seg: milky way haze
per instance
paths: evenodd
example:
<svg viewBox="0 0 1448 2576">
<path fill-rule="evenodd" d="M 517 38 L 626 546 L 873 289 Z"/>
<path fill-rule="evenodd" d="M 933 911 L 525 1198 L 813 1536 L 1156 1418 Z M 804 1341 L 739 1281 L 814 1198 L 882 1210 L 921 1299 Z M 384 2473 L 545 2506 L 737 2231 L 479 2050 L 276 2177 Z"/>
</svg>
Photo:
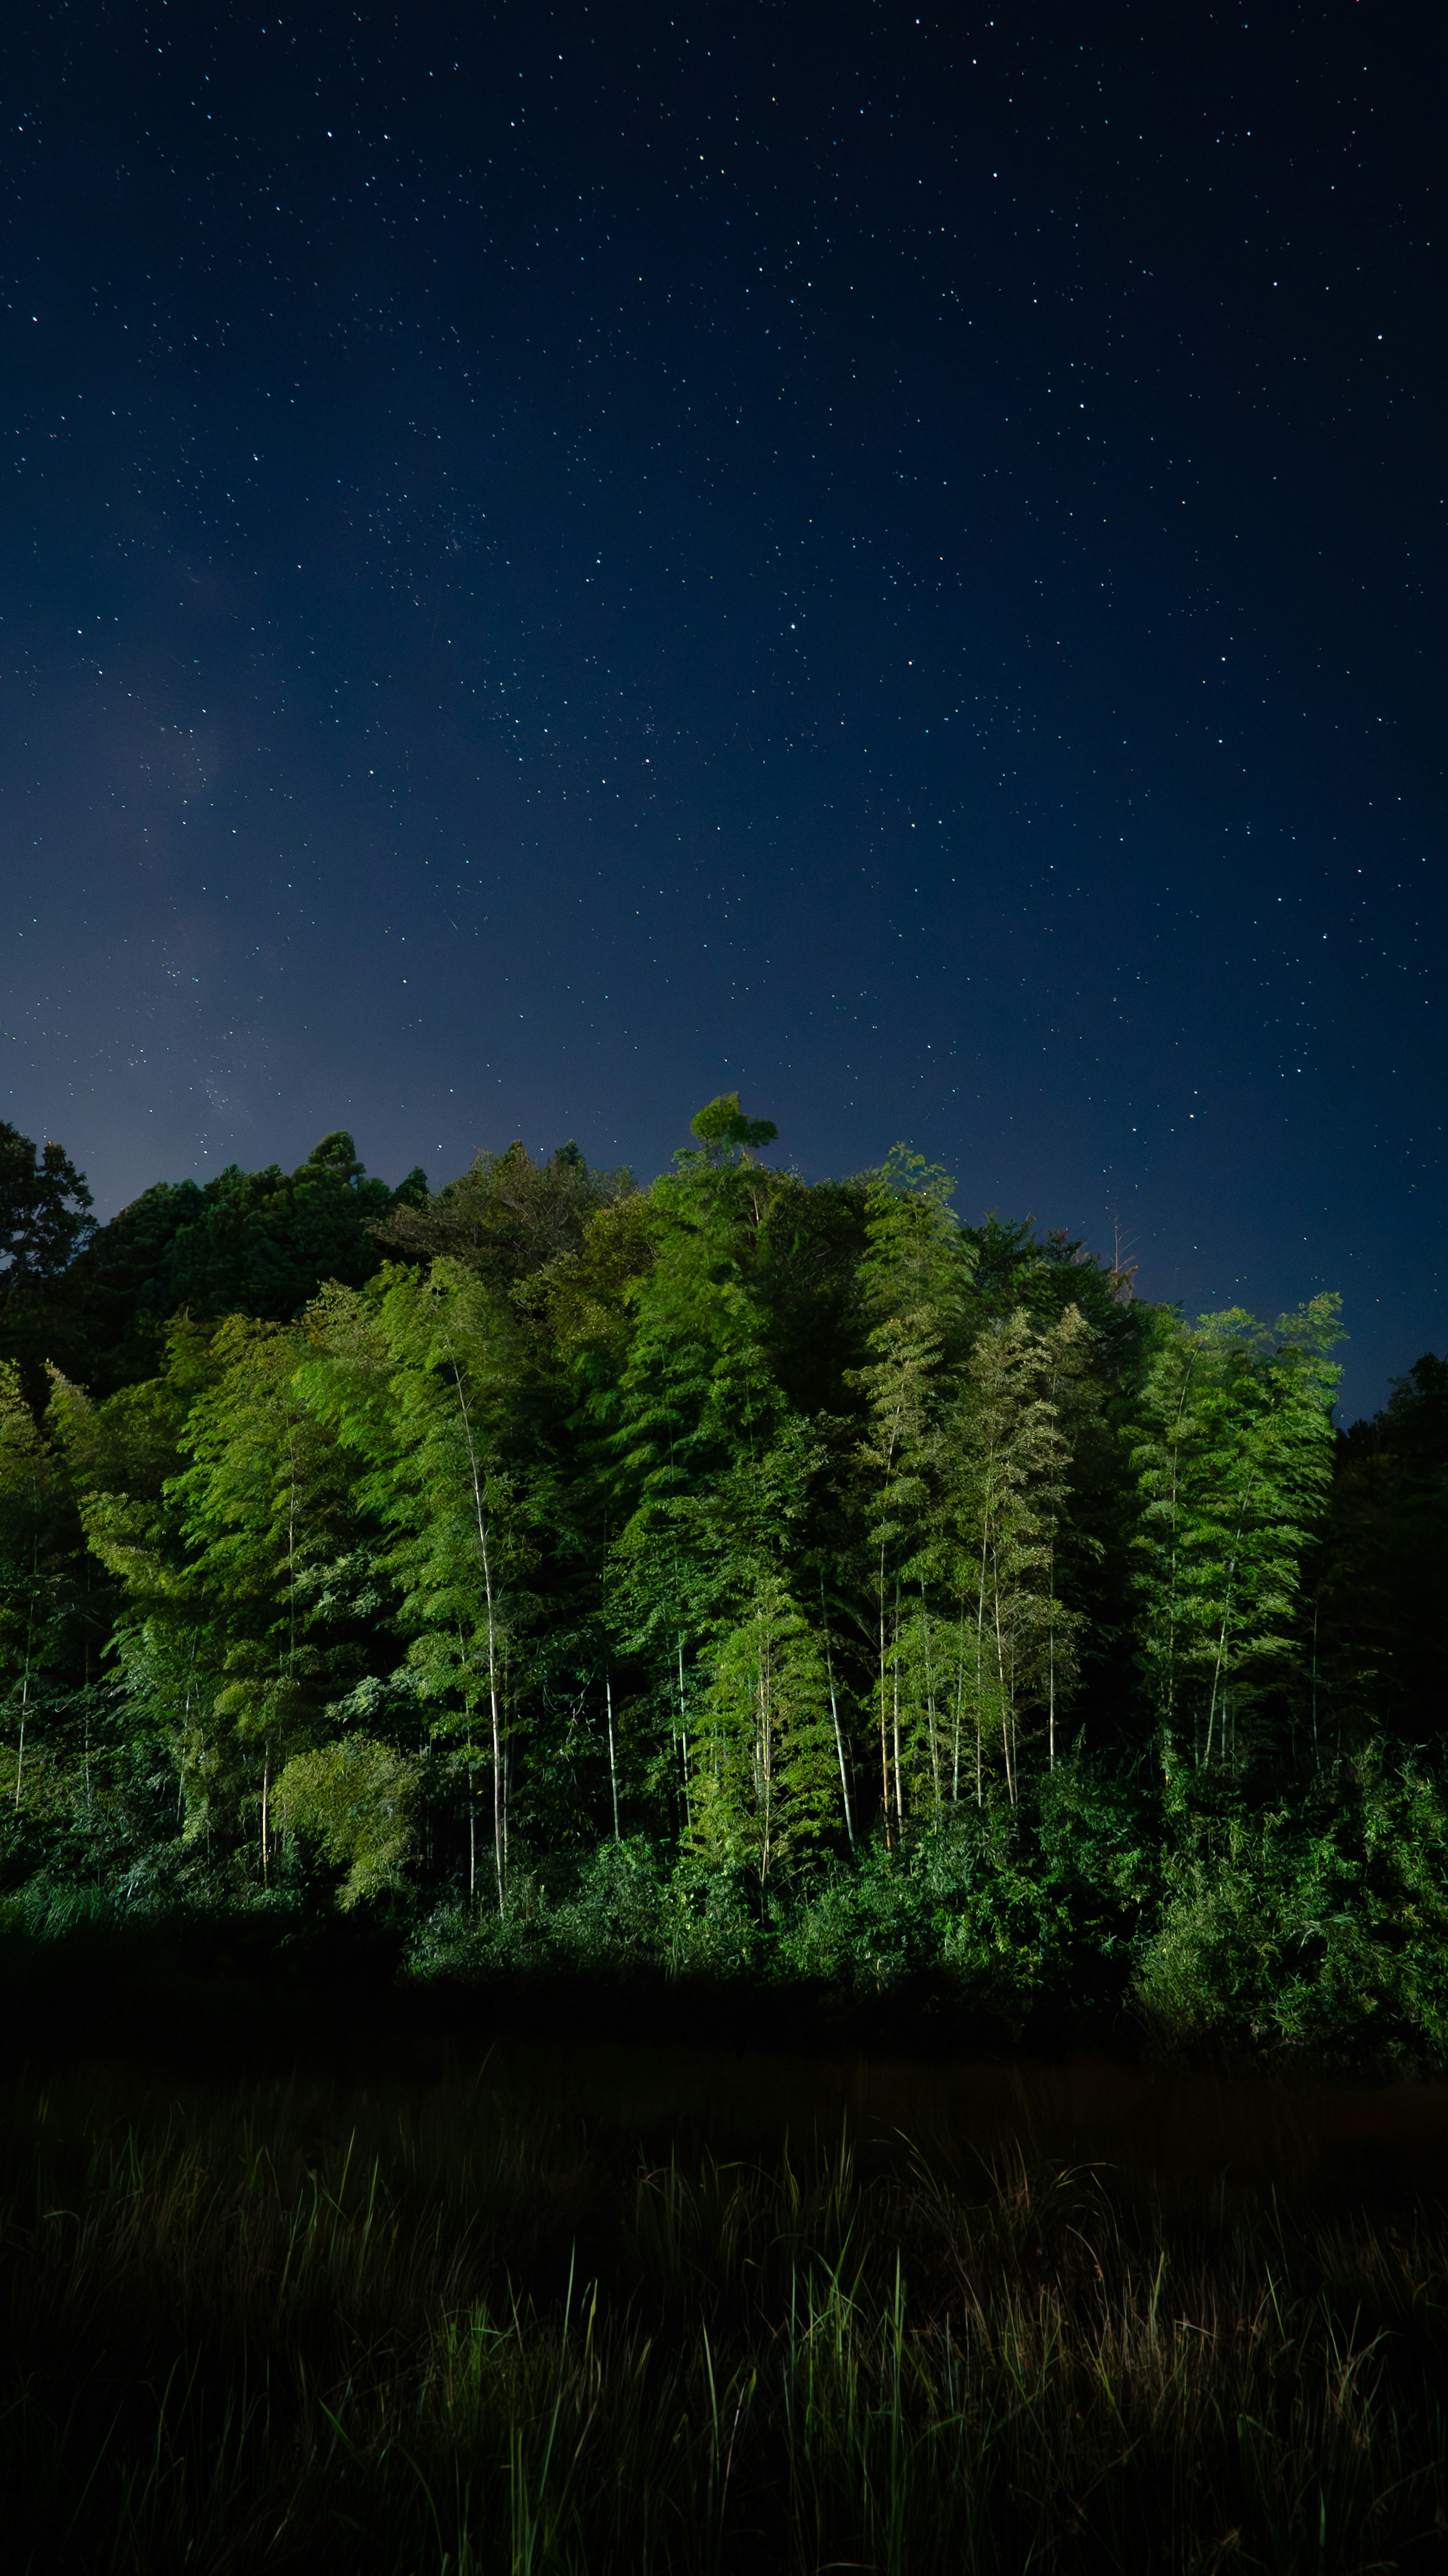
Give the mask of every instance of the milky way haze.
<svg viewBox="0 0 1448 2576">
<path fill-rule="evenodd" d="M 1274 1310 L 1329 1284 L 1347 1295 L 1350 1411 L 1442 1334 L 1442 258 L 1432 197 L 1444 76 L 1440 20 L 1423 7 L 925 12 L 729 4 L 681 9 L 17 9 L 6 18 L 3 622 L 3 1116 L 66 1141 L 107 1213 L 154 1179 L 300 1157 L 342 1123 L 375 1171 L 449 1173 L 511 1136 L 656 1170 L 702 1099 L 737 1084 L 807 1173 L 859 1168 L 901 1135 L 960 1172 L 960 1199 L 1134 1244 L 1146 1293 Z"/>
</svg>

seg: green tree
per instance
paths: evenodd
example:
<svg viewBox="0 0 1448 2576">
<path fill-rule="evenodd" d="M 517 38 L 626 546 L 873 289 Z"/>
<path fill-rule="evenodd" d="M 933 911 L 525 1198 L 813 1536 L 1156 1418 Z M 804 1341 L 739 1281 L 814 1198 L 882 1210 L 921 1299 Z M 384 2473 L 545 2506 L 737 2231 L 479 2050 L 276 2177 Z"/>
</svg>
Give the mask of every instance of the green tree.
<svg viewBox="0 0 1448 2576">
<path fill-rule="evenodd" d="M 22 1389 L 38 1415 L 46 1399 L 45 1363 L 51 1359 L 76 1366 L 84 1344 L 70 1305 L 74 1269 L 95 1231 L 89 1186 L 59 1143 L 48 1140 L 40 1150 L 8 1122 L 0 1121 L 0 1356 L 20 1364 Z"/>
<path fill-rule="evenodd" d="M 529 1400 L 530 1355 L 522 1328 L 505 1299 L 478 1274 L 453 1260 L 437 1260 L 425 1277 L 395 1269 L 387 1272 L 374 1302 L 350 1301 L 334 1290 L 313 1321 L 337 1361 L 330 1399 L 312 1372 L 321 1400 L 334 1402 L 340 1439 L 363 1457 L 362 1495 L 390 1536 L 383 1562 L 399 1590 L 398 1623 L 409 1639 L 408 1663 L 438 1733 L 461 1741 L 469 1782 L 480 1758 L 476 1727 L 481 1714 L 492 1780 L 494 1877 L 499 1911 L 507 1904 L 509 1763 L 528 1680 L 536 1608 L 529 1591 L 542 1467 Z M 470 1890 L 476 1891 L 476 1845 L 470 1855 Z"/>
<path fill-rule="evenodd" d="M 973 1260 L 950 1213 L 950 1177 L 899 1146 L 871 1182 L 866 1213 L 867 1248 L 859 1275 L 869 1357 L 849 1378 L 865 1399 L 866 1421 L 856 1454 L 857 1506 L 864 1533 L 863 1573 L 874 1652 L 873 1696 L 878 1730 L 882 1813 L 887 1846 L 904 1838 L 908 1791 L 921 1772 L 923 1716 L 932 1801 L 938 1812 L 940 1781 L 925 1579 L 940 1563 L 938 1508 L 943 1469 L 942 1425 L 954 1382 L 950 1362 L 960 1331 Z M 921 1591 L 921 1628 L 912 1636 L 916 1587 Z M 925 1679 L 924 1698 L 908 1685 Z"/>
<path fill-rule="evenodd" d="M 24 1782 L 27 1730 L 32 1727 L 47 1667 L 56 1659 L 58 1600 L 57 1573 L 66 1551 L 64 1496 L 55 1458 L 34 1422 L 14 1362 L 0 1362 L 0 1670 L 15 1740 L 14 1806 L 20 1808 Z"/>
<path fill-rule="evenodd" d="M 1448 1696 L 1448 1635 L 1438 1609 L 1442 1569 L 1448 1558 L 1448 1362 L 1425 1352 L 1402 1378 L 1392 1381 L 1389 1402 L 1375 1417 L 1338 1436 L 1329 1509 L 1304 1565 L 1296 1702 L 1301 1729 L 1319 1766 L 1326 1746 L 1341 1754 L 1385 1737 L 1410 1745 L 1443 1738 Z"/>
<path fill-rule="evenodd" d="M 602 1435 L 597 1455 L 613 1524 L 608 1591 L 617 1646 L 644 1665 L 661 1762 L 655 1780 L 687 1825 L 690 1793 L 691 1675 L 703 1640 L 753 1592 L 761 1563 L 791 1514 L 790 1494 L 808 1467 L 771 1360 L 771 1315 L 760 1293 L 759 1241 L 774 1182 L 751 1158 L 771 1122 L 740 1118 L 736 1100 L 714 1104 L 693 1123 L 703 1142 L 676 1157 L 676 1169 L 648 1193 L 648 1262 L 622 1287 L 630 1326 L 609 1381 L 593 1387 L 588 1408 Z"/>
<path fill-rule="evenodd" d="M 340 1616 L 335 1572 L 357 1532 L 347 1459 L 301 1393 L 296 1378 L 306 1342 L 297 1329 L 234 1316 L 213 1331 L 184 1321 L 171 1329 L 164 1375 L 96 1403 L 68 1381 L 57 1379 L 49 1419 L 73 1480 L 89 1542 L 126 1597 L 113 1642 L 132 1707 L 171 1752 L 189 1835 L 230 1852 L 253 1806 L 257 1815 L 257 1863 L 264 1883 L 272 1873 L 271 1791 L 285 1760 L 325 1731 L 328 1704 L 354 1680 L 363 1657 L 349 1603 Z"/>
<path fill-rule="evenodd" d="M 749 1866 L 763 1891 L 788 1861 L 815 1846 L 833 1829 L 836 1797 L 834 1749 L 825 1658 L 818 1639 L 780 1581 L 766 1576 L 744 1616 L 725 1630 L 712 1649 L 708 1692 L 690 1756 L 694 1790 L 687 1841 L 696 1854 L 717 1866 Z"/>
<path fill-rule="evenodd" d="M 690 1127 L 706 1159 L 716 1169 L 732 1168 L 752 1158 L 761 1148 L 775 1141 L 779 1132 L 774 1122 L 763 1118 L 751 1118 L 741 1112 L 738 1091 L 719 1096 L 693 1116 Z"/>
<path fill-rule="evenodd" d="M 307 1835 L 327 1860 L 344 1871 L 336 1899 L 344 1911 L 362 1900 L 403 1890 L 416 1852 L 416 1814 L 421 1766 L 390 1743 L 358 1733 L 342 1739 L 291 1754 L 275 1786 L 274 1807 L 279 1830 Z"/>
<path fill-rule="evenodd" d="M 449 1257 L 506 1287 L 579 1253 L 589 1218 L 632 1191 L 627 1170 L 591 1171 L 575 1142 L 559 1147 L 548 1161 L 535 1165 L 519 1140 L 502 1153 L 480 1152 L 468 1172 L 433 1194 L 408 1201 L 400 1194 L 377 1230 L 378 1240 L 393 1257 L 416 1263 Z"/>
<path fill-rule="evenodd" d="M 209 1606 L 214 1630 L 224 1637 L 224 1680 L 213 1701 L 212 1717 L 232 1732 L 244 1768 L 260 1759 L 259 1858 L 264 1883 L 272 1866 L 271 1788 L 290 1755 L 315 1742 L 347 1667 L 318 1635 L 309 1576 L 336 1556 L 349 1516 L 347 1462 L 328 1426 L 319 1421 L 297 1379 L 305 1345 L 301 1332 L 237 1316 L 220 1326 L 209 1348 L 217 1379 L 191 1407 L 181 1441 L 193 1462 L 172 1483 L 188 1557 L 188 1591 Z"/>
<path fill-rule="evenodd" d="M 1020 1799 L 1020 1736 L 1031 1712 L 1044 1713 L 1049 1766 L 1055 1765 L 1059 1716 L 1074 1683 L 1084 1614 L 1064 1597 L 1060 1579 L 1060 1535 L 1069 1505 L 1071 1471 L 1080 1421 L 1096 1395 L 1091 1378 L 1094 1335 L 1077 1308 L 1070 1306 L 1047 1330 L 1037 1329 L 1022 1308 L 980 1334 L 972 1348 L 963 1395 L 952 1425 L 956 1443 L 956 1525 L 963 1543 L 960 1582 L 974 1593 L 972 1649 L 978 1802 L 982 1795 L 983 1748 L 989 1724 L 999 1729 L 1004 1784 L 1012 1806 Z"/>
<path fill-rule="evenodd" d="M 1163 1311 L 1154 1321 L 1154 1343 L 1140 1398 L 1140 1434 L 1134 1450 L 1142 1500 L 1139 1651 L 1156 1715 L 1163 1763 L 1169 1775 L 1187 1723 L 1191 1723 L 1195 1767 L 1236 1763 L 1241 1702 L 1260 1697 L 1280 1659 L 1288 1653 L 1303 1556 L 1326 1507 L 1333 1457 L 1331 1406 L 1339 1372 L 1326 1355 L 1340 1335 L 1338 1299 L 1323 1295 L 1268 1329 L 1241 1309 L 1205 1316 L 1194 1327 Z"/>
<path fill-rule="evenodd" d="M 417 1168 L 395 1190 L 367 1174 L 348 1132 L 326 1135 L 290 1176 L 275 1165 L 251 1174 L 231 1165 L 206 1182 L 157 1183 L 91 1235 L 48 1299 L 43 1352 L 98 1396 L 153 1375 L 164 1363 L 165 1332 L 179 1311 L 216 1321 L 235 1311 L 275 1323 L 295 1320 L 326 1278 L 359 1285 L 381 1265 L 377 1228 L 427 1199 L 427 1181 Z"/>
<path fill-rule="evenodd" d="M 211 1603 L 188 1579 L 187 1551 L 173 1485 L 186 1463 L 182 1440 L 190 1405 L 218 1376 L 207 1330 L 184 1319 L 171 1328 L 162 1374 L 98 1402 L 56 1369 L 45 1423 L 73 1494 L 90 1556 L 110 1579 L 111 1625 L 106 1650 L 119 1679 L 107 1692 L 132 1769 L 165 1776 L 195 1837 L 208 1840 L 217 1821 L 208 1792 L 219 1776 L 209 1715 L 224 1663 L 225 1639 Z"/>
<path fill-rule="evenodd" d="M 40 1151 L 9 1122 L 0 1121 L 0 1299 L 6 1304 L 51 1285 L 66 1270 L 95 1230 L 90 1189 L 60 1144 L 48 1139 Z"/>
</svg>

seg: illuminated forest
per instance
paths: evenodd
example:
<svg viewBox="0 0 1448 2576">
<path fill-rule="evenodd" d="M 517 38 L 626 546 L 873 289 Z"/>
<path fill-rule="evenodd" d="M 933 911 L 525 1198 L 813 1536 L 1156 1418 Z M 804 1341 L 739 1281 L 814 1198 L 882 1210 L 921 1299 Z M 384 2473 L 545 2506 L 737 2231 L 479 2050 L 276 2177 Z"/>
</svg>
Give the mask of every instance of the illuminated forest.
<svg viewBox="0 0 1448 2576">
<path fill-rule="evenodd" d="M 645 1189 L 564 1147 L 537 1163 L 516 1143 L 440 1189 L 368 1179 L 348 1134 L 328 1135 L 303 1166 L 156 1186 L 102 1227 L 64 1150 L 0 1131 L 0 1677 L 5 1773 L 0 1886 L 11 1932 L 195 1918 L 384 1926 L 412 1979 L 682 1984 L 873 2030 L 904 2012 L 1014 2039 L 1128 2028 L 1160 2045 L 1424 2069 L 1445 2054 L 1444 1546 L 1448 1536 L 1448 1367 L 1421 1356 L 1374 1422 L 1334 1430 L 1336 1299 L 1264 1323 L 1239 1310 L 1192 1318 L 1136 1295 L 1130 1266 L 1027 1222 L 958 1220 L 949 1176 L 903 1149 L 850 1179 L 806 1182 L 768 1158 L 776 1130 L 724 1096 L 699 1113 L 670 1171 Z"/>
</svg>

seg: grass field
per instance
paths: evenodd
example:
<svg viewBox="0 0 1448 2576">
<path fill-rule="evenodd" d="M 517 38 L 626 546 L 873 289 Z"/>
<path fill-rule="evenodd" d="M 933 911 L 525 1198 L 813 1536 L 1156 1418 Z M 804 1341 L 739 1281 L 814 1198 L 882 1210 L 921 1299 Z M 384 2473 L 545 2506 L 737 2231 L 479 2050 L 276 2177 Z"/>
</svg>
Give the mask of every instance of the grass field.
<svg viewBox="0 0 1448 2576">
<path fill-rule="evenodd" d="M 1109 2071 L 917 2070 L 518 2045 L 377 2085 L 346 2075 L 229 2083 L 89 2061 L 3 2094 L 4 2483 L 7 2566 L 18 2569 L 505 2571 L 1079 2569 L 1431 2569 L 1447 2563 L 1448 2218 L 1440 2191 L 1444 2106 L 1434 2095 L 1298 2095 L 1258 2085 L 1157 2088 Z"/>
</svg>

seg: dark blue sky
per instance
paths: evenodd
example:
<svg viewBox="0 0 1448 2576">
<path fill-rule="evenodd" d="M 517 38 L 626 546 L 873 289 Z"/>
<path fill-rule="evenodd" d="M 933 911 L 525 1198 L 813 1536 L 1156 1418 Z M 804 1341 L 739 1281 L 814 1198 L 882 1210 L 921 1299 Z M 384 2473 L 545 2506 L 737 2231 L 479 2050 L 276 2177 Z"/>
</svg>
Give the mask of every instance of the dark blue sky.
<svg viewBox="0 0 1448 2576">
<path fill-rule="evenodd" d="M 301 1157 L 326 1128 L 350 1125 L 371 1169 L 445 1176 L 510 1137 L 658 1169 L 701 1100 L 736 1083 L 808 1174 L 859 1168 L 901 1135 L 960 1172 L 959 1200 L 1133 1243 L 1146 1293 L 1274 1310 L 1328 1284 L 1347 1297 L 1350 1411 L 1445 1332 L 1442 1077 L 1444 388 L 1440 22 L 1420 6 L 954 11 L 794 6 L 214 9 L 150 4 L 13 10 L 6 20 L 0 748 L 0 1115 L 66 1141 L 108 1213 L 153 1179 Z"/>
</svg>

